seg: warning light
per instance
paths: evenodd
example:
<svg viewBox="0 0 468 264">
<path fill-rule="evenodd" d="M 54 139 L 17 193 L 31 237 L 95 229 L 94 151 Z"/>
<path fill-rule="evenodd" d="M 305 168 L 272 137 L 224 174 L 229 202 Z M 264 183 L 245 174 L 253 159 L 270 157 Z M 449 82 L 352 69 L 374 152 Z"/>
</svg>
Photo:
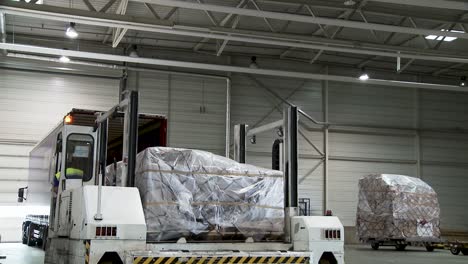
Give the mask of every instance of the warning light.
<svg viewBox="0 0 468 264">
<path fill-rule="evenodd" d="M 71 115 L 67 115 L 64 119 L 65 124 L 71 124 L 73 119 L 72 120 L 72 116 Z"/>
</svg>

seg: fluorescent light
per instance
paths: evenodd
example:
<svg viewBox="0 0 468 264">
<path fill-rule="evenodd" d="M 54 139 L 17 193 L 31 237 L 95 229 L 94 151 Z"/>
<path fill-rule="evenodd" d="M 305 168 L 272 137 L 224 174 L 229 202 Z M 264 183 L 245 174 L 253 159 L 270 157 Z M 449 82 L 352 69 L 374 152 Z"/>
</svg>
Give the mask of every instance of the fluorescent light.
<svg viewBox="0 0 468 264">
<path fill-rule="evenodd" d="M 75 23 L 71 22 L 69 26 L 67 27 L 66 32 L 65 34 L 70 38 L 77 38 L 79 34 L 78 33 L 75 28 Z"/>
<path fill-rule="evenodd" d="M 361 72 L 358 78 L 360 79 L 358 80 L 364 81 L 368 80 L 370 78 L 368 74 L 364 68 L 361 71 Z"/>
<path fill-rule="evenodd" d="M 433 35 L 429 35 L 425 37 L 426 39 L 433 40 L 451 42 L 457 39 L 457 37 L 451 37 L 445 36 L 447 37 L 441 36 Z M 464 31 L 454 30 L 450 30 L 450 32 L 461 33 L 465 33 Z M 445 31 L 443 32 L 449 31 L 445 29 L 441 29 L 441 31 Z"/>
<path fill-rule="evenodd" d="M 33 4 L 43 4 L 43 0 L 38 0 Z M 33 0 L 25 0 L 26 3 L 29 3 Z M 20 0 L 14 0 L 12 1 L 18 2 L 22 1 Z"/>
<path fill-rule="evenodd" d="M 466 76 L 462 76 L 460 81 L 460 85 L 461 87 L 465 87 L 467 84 L 467 77 Z"/>
<path fill-rule="evenodd" d="M 258 69 L 259 67 L 256 61 L 257 57 L 256 56 L 252 56 L 251 58 L 251 62 L 249 66 L 250 68 L 254 69 Z"/>
<path fill-rule="evenodd" d="M 131 50 L 130 48 L 129 56 L 134 58 L 138 58 L 139 56 L 137 49 L 137 45 L 132 45 Z"/>
<path fill-rule="evenodd" d="M 366 73 L 364 73 L 360 75 L 359 78 L 360 80 L 365 81 L 369 79 L 369 75 Z"/>
<path fill-rule="evenodd" d="M 59 61 L 63 63 L 67 63 L 70 62 L 70 58 L 66 56 L 62 55 L 59 59 Z"/>
</svg>

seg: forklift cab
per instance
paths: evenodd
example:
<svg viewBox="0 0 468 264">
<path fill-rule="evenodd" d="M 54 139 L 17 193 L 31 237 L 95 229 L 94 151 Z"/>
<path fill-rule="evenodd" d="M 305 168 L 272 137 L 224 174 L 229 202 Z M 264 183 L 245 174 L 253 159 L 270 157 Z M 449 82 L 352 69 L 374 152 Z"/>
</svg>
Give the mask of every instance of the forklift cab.
<svg viewBox="0 0 468 264">
<path fill-rule="evenodd" d="M 90 184 L 94 185 L 95 173 L 95 165 L 94 161 L 96 158 L 96 132 L 94 132 L 92 127 L 69 125 L 64 125 L 63 130 L 57 135 L 56 151 L 54 155 L 55 166 L 51 166 L 56 169 L 51 173 L 50 177 L 53 183 L 58 186 L 57 194 L 63 190 L 70 189 Z"/>
<path fill-rule="evenodd" d="M 52 186 L 51 191 L 52 193 L 50 207 L 50 231 L 53 232 L 58 229 L 58 222 L 55 216 L 58 215 L 57 201 L 61 201 L 62 192 L 86 185 L 94 185 L 96 178 L 96 166 L 95 162 L 97 153 L 97 132 L 94 131 L 93 127 L 73 125 L 71 119 L 68 115 L 64 120 L 62 127 L 57 127 L 57 134 L 55 144 L 55 148 L 49 173 L 49 182 Z"/>
</svg>

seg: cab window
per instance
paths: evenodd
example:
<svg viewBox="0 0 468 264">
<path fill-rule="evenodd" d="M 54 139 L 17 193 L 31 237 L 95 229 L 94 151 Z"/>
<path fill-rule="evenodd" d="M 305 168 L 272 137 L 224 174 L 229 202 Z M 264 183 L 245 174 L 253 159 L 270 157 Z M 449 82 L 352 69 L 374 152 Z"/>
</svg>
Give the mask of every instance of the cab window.
<svg viewBox="0 0 468 264">
<path fill-rule="evenodd" d="M 67 139 L 66 154 L 66 162 L 65 175 L 67 179 L 81 179 L 84 181 L 88 181 L 92 179 L 93 169 L 94 144 L 94 140 L 92 136 L 87 134 L 70 134 Z"/>
</svg>

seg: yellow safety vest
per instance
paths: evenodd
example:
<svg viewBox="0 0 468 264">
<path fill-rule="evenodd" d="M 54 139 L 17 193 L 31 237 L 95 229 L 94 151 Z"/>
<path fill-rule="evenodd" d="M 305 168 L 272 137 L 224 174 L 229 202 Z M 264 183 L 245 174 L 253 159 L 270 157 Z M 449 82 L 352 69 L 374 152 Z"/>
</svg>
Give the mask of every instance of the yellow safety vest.
<svg viewBox="0 0 468 264">
<path fill-rule="evenodd" d="M 66 175 L 72 176 L 76 176 L 83 177 L 83 173 L 84 174 L 82 170 L 73 168 L 67 168 L 66 171 Z M 55 174 L 56 179 L 59 180 L 61 175 L 60 176 L 60 171 Z"/>
</svg>

